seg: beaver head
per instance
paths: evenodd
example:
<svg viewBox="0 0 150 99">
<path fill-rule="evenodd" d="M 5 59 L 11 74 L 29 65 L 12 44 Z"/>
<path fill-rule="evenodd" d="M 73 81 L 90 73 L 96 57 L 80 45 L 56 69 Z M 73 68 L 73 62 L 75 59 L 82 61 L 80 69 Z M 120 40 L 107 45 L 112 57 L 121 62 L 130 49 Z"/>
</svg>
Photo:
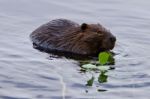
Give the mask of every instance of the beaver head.
<svg viewBox="0 0 150 99">
<path fill-rule="evenodd" d="M 116 37 L 112 34 L 111 33 L 111 32 L 105 29 L 102 25 L 98 24 L 89 24 L 89 25 L 85 23 L 84 22 L 81 26 L 82 34 L 84 34 L 83 39 L 83 40 L 89 44 L 93 45 L 93 47 L 95 47 L 99 50 L 101 51 L 106 50 L 110 50 L 114 48 L 116 40 Z"/>
<path fill-rule="evenodd" d="M 85 55 L 96 55 L 100 52 L 103 51 L 107 51 L 113 49 L 115 45 L 116 39 L 116 37 L 112 34 L 111 33 L 111 32 L 105 29 L 102 25 L 98 24 L 88 24 L 84 23 L 80 25 L 76 28 L 69 29 L 69 30 L 66 35 L 63 36 L 65 37 L 61 37 L 62 41 L 62 42 L 58 44 L 59 48 L 60 46 L 64 49 L 74 53 Z"/>
</svg>

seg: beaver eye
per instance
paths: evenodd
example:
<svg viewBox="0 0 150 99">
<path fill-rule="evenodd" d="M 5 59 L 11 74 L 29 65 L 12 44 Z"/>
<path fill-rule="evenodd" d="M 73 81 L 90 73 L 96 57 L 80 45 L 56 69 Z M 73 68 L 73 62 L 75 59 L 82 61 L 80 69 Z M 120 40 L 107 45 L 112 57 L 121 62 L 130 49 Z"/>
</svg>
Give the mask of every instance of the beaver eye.
<svg viewBox="0 0 150 99">
<path fill-rule="evenodd" d="M 99 34 L 101 34 L 101 31 L 96 32 Z"/>
<path fill-rule="evenodd" d="M 97 34 L 101 35 L 103 33 L 100 31 L 98 31 Z"/>
<path fill-rule="evenodd" d="M 96 33 L 100 36 L 103 36 L 103 33 L 100 31 L 99 31 Z"/>
</svg>

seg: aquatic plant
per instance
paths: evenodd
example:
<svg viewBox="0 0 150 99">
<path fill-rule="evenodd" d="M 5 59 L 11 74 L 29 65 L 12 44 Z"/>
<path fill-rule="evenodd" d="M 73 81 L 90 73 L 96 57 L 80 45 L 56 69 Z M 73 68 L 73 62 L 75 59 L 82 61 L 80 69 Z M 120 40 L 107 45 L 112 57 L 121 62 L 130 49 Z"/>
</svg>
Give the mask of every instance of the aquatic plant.
<svg viewBox="0 0 150 99">
<path fill-rule="evenodd" d="M 107 82 L 107 78 L 108 78 L 107 74 L 106 74 L 108 70 L 113 69 L 107 65 L 114 65 L 115 62 L 113 56 L 111 52 L 102 52 L 100 53 L 99 53 L 98 57 L 98 61 L 90 63 L 91 62 L 86 62 L 88 63 L 84 64 L 81 66 L 82 70 L 86 71 L 87 72 L 96 71 L 100 72 L 99 76 L 98 77 L 98 81 L 99 83 L 103 83 Z M 95 79 L 95 78 L 92 73 L 92 77 L 88 80 L 86 85 L 88 86 L 92 86 Z"/>
</svg>

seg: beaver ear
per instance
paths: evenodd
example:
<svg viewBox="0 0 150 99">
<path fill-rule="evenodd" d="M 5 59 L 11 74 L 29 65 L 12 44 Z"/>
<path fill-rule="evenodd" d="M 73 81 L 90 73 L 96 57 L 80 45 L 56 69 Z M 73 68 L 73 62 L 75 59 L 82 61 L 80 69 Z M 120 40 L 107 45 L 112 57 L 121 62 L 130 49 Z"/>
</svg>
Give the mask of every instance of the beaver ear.
<svg viewBox="0 0 150 99">
<path fill-rule="evenodd" d="M 83 31 L 87 29 L 88 25 L 85 23 L 84 22 L 81 26 L 81 30 L 83 30 Z"/>
</svg>

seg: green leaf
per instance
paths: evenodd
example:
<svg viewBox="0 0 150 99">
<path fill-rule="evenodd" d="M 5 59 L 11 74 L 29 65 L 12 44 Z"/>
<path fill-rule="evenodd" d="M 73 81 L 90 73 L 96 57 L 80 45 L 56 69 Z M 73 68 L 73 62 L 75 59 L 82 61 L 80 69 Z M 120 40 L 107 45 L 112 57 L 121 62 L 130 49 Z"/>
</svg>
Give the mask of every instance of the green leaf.
<svg viewBox="0 0 150 99">
<path fill-rule="evenodd" d="M 115 64 L 115 60 L 111 54 L 108 60 L 108 64 L 110 65 L 114 65 Z"/>
<path fill-rule="evenodd" d="M 97 68 L 96 65 L 90 64 L 89 64 L 82 65 L 83 68 L 88 69 L 96 69 Z"/>
<path fill-rule="evenodd" d="M 106 71 L 110 69 L 110 67 L 108 66 L 97 66 L 97 69 L 101 71 Z"/>
<path fill-rule="evenodd" d="M 88 80 L 86 85 L 88 86 L 92 86 L 95 78 L 92 76 L 92 78 Z"/>
<path fill-rule="evenodd" d="M 105 74 L 107 71 L 102 71 L 99 76 L 98 78 L 98 82 L 101 83 L 107 82 L 107 78 L 109 77 Z"/>
<path fill-rule="evenodd" d="M 112 55 L 108 52 L 102 52 L 100 53 L 98 59 L 99 57 L 99 61 L 101 65 L 104 65 L 108 63 L 111 56 Z"/>
</svg>

